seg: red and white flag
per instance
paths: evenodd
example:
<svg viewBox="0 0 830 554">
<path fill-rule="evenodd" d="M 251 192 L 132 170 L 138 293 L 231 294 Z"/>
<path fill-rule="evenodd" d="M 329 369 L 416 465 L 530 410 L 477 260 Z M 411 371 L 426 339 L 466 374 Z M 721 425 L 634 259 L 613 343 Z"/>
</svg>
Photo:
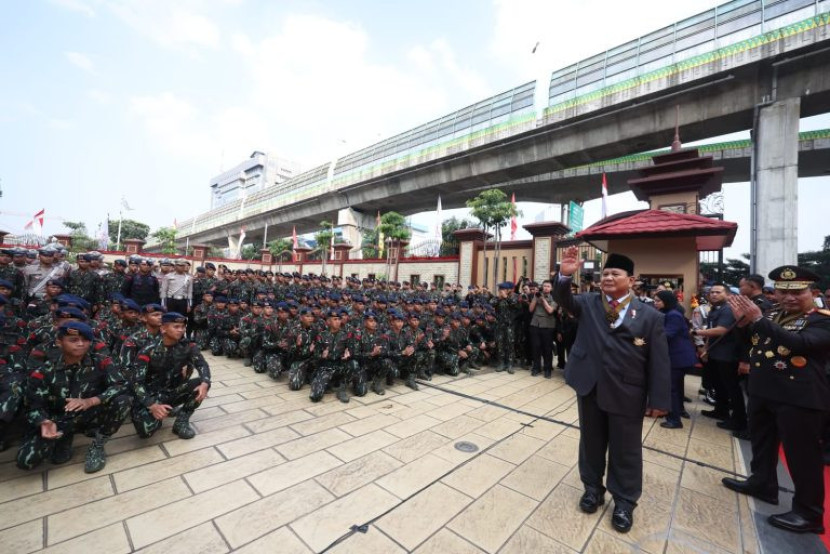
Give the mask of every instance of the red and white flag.
<svg viewBox="0 0 830 554">
<path fill-rule="evenodd" d="M 606 218 L 608 214 L 607 209 L 607 204 L 608 194 L 606 174 L 603 172 L 602 179 L 602 219 Z"/>
<path fill-rule="evenodd" d="M 292 232 L 292 238 L 293 242 L 292 246 L 294 251 L 298 248 L 298 237 L 296 231 L 296 226 L 294 226 Z M 296 253 L 297 252 L 292 252 L 292 258 L 295 262 L 296 260 Z"/>
<path fill-rule="evenodd" d="M 516 240 L 517 224 L 516 216 L 512 216 L 510 224 L 511 226 L 511 241 Z M 515 209 L 516 202 L 515 199 L 515 192 L 512 195 L 511 203 Z"/>
<path fill-rule="evenodd" d="M 30 229 L 38 235 L 42 235 L 44 220 L 45 209 L 41 209 L 41 210 L 34 214 L 32 218 L 24 227 L 24 229 Z"/>
</svg>

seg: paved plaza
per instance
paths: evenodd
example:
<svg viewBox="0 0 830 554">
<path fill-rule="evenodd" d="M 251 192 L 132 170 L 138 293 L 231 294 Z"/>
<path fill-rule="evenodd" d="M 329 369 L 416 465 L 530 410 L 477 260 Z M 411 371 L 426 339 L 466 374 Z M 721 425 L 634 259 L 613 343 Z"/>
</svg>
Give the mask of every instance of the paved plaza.
<svg viewBox="0 0 830 554">
<path fill-rule="evenodd" d="M 739 443 L 697 412 L 706 405 L 691 403 L 692 420 L 681 430 L 666 430 L 647 418 L 644 436 L 645 449 L 644 491 L 631 533 L 621 536 L 610 527 L 611 501 L 593 516 L 576 509 L 582 490 L 576 466 L 579 430 L 539 418 L 576 422 L 575 396 L 558 371 L 552 380 L 533 377 L 523 369 L 513 375 L 485 370 L 471 377 L 437 377 L 417 393 L 399 384 L 380 397 L 372 393 L 343 405 L 330 395 L 317 405 L 308 400 L 308 388 L 295 392 L 234 360 L 206 356 L 215 378 L 209 397 L 193 418 L 199 433 L 194 440 L 180 440 L 170 432 L 171 422 L 149 440 L 139 440 L 128 422 L 107 446 L 109 461 L 104 471 L 90 476 L 82 472 L 86 438 L 77 436 L 73 461 L 63 466 L 46 465 L 28 474 L 14 467 L 14 448 L 0 454 L 0 544 L 4 552 L 99 552 L 288 553 L 327 552 L 384 553 L 564 553 L 581 552 L 716 553 L 761 552 L 755 503 L 720 486 L 724 473 L 680 458 L 745 473 L 745 464 Z M 698 378 L 687 378 L 687 395 L 697 398 Z M 461 441 L 474 444 L 478 451 L 466 452 L 455 447 Z M 777 530 L 761 529 L 762 534 L 776 533 L 787 540 L 791 537 Z"/>
</svg>

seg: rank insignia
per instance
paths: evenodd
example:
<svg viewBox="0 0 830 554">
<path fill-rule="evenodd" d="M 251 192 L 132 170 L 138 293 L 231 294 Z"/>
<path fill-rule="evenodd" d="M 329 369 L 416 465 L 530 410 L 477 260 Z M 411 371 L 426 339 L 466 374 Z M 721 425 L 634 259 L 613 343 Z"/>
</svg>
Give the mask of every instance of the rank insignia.
<svg viewBox="0 0 830 554">
<path fill-rule="evenodd" d="M 786 369 L 787 369 L 787 364 L 783 361 L 776 361 L 774 364 L 774 368 L 777 370 L 782 371 Z"/>
<path fill-rule="evenodd" d="M 787 356 L 791 353 L 790 349 L 787 348 L 783 346 L 779 346 L 777 349 L 778 354 L 782 356 Z"/>
<path fill-rule="evenodd" d="M 802 368 L 806 366 L 807 364 L 807 360 L 805 357 L 799 356 L 793 356 L 790 361 L 793 366 L 798 368 Z"/>
<path fill-rule="evenodd" d="M 641 347 L 646 345 L 646 341 L 645 338 L 641 337 L 635 337 L 632 343 L 636 346 Z"/>
<path fill-rule="evenodd" d="M 751 338 L 751 342 L 753 346 L 757 346 L 759 344 L 760 338 L 758 334 L 754 334 Z"/>
<path fill-rule="evenodd" d="M 775 354 L 771 351 L 766 351 L 764 354 L 764 356 L 768 359 L 775 357 Z"/>
</svg>

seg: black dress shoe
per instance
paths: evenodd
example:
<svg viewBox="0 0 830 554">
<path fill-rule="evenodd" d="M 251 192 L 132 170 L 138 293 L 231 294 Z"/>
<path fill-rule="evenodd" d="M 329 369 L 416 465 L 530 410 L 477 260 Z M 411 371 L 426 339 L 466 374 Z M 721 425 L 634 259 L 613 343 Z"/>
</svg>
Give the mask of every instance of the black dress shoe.
<svg viewBox="0 0 830 554">
<path fill-rule="evenodd" d="M 580 510 L 591 515 L 597 511 L 598 507 L 604 504 L 604 494 L 601 495 L 594 491 L 585 491 L 580 499 L 579 506 Z"/>
<path fill-rule="evenodd" d="M 733 431 L 732 436 L 741 440 L 747 440 L 747 441 L 751 440 L 751 436 L 749 431 L 748 429 L 745 429 L 741 430 Z"/>
<path fill-rule="evenodd" d="M 743 481 L 732 478 L 723 478 L 722 483 L 725 487 L 736 492 L 754 497 L 764 502 L 775 505 L 778 505 L 778 494 L 776 490 L 774 493 L 765 493 L 749 484 L 748 480 Z"/>
<path fill-rule="evenodd" d="M 684 410 L 680 413 L 680 417 L 684 419 L 690 419 L 690 413 Z"/>
<path fill-rule="evenodd" d="M 684 396 L 683 398 L 683 402 L 689 403 L 687 402 L 692 402 L 691 398 L 687 397 L 689 396 Z"/>
<path fill-rule="evenodd" d="M 683 428 L 683 424 L 681 422 L 677 421 L 677 422 L 667 420 L 662 422 L 661 421 L 660 425 L 662 428 L 673 429 L 678 429 Z"/>
<path fill-rule="evenodd" d="M 720 412 L 716 410 L 703 410 L 700 412 L 701 416 L 714 419 L 722 420 L 726 420 L 729 418 L 729 414 L 727 413 Z"/>
<path fill-rule="evenodd" d="M 781 514 L 771 515 L 768 519 L 769 523 L 774 526 L 791 532 L 800 533 L 811 533 L 824 534 L 825 529 L 821 518 L 810 520 L 792 511 Z"/>
<path fill-rule="evenodd" d="M 633 524 L 633 510 L 631 509 L 615 505 L 612 516 L 612 525 L 615 530 L 621 533 L 627 533 L 631 528 Z"/>
<path fill-rule="evenodd" d="M 717 427 L 723 429 L 731 431 L 740 431 L 746 429 L 746 424 L 740 424 L 735 422 L 731 420 L 727 420 L 723 421 L 716 422 Z"/>
</svg>

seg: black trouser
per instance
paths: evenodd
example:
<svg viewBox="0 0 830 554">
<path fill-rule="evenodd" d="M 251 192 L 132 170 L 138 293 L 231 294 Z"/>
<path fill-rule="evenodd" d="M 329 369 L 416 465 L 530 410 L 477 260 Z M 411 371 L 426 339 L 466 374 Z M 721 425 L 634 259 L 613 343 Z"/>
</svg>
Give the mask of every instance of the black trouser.
<svg viewBox="0 0 830 554">
<path fill-rule="evenodd" d="M 684 382 L 685 374 L 693 369 L 691 368 L 677 368 L 671 367 L 671 410 L 666 419 L 671 422 L 676 423 L 680 423 L 681 414 L 684 410 L 684 406 L 683 402 L 684 396 Z"/>
<path fill-rule="evenodd" d="M 779 444 L 783 443 L 784 454 L 795 489 L 792 505 L 792 510 L 808 520 L 821 521 L 824 510 L 824 486 L 821 438 L 827 413 L 820 411 L 784 404 L 755 396 L 750 396 L 750 416 L 749 425 L 753 457 L 750 465 L 751 473 L 749 480 L 752 486 L 762 493 L 777 496 L 778 492 L 777 468 L 778 464 Z"/>
<path fill-rule="evenodd" d="M 533 373 L 539 373 L 541 369 L 546 374 L 551 374 L 553 367 L 553 344 L 555 329 L 532 326 L 530 328 L 530 334 L 532 349 L 532 369 Z"/>
<path fill-rule="evenodd" d="M 580 429 L 579 460 L 578 464 L 581 479 L 586 489 L 604 495 L 603 477 L 606 469 L 606 452 L 608 456 L 608 466 L 607 487 L 617 504 L 633 509 L 642 493 L 642 474 L 643 470 L 642 443 L 643 416 L 628 416 L 606 412 L 598 407 L 595 388 L 590 394 L 578 397 L 578 405 Z"/>
<path fill-rule="evenodd" d="M 177 312 L 183 315 L 187 316 L 188 300 L 186 299 L 182 299 L 166 298 L 166 305 L 167 311 L 173 312 Z"/>
<path fill-rule="evenodd" d="M 728 415 L 731 421 L 741 427 L 745 427 L 747 422 L 747 415 L 743 392 L 740 387 L 737 361 L 710 360 L 707 362 L 718 377 L 715 381 L 716 401 L 715 410 L 721 414 Z"/>
</svg>

